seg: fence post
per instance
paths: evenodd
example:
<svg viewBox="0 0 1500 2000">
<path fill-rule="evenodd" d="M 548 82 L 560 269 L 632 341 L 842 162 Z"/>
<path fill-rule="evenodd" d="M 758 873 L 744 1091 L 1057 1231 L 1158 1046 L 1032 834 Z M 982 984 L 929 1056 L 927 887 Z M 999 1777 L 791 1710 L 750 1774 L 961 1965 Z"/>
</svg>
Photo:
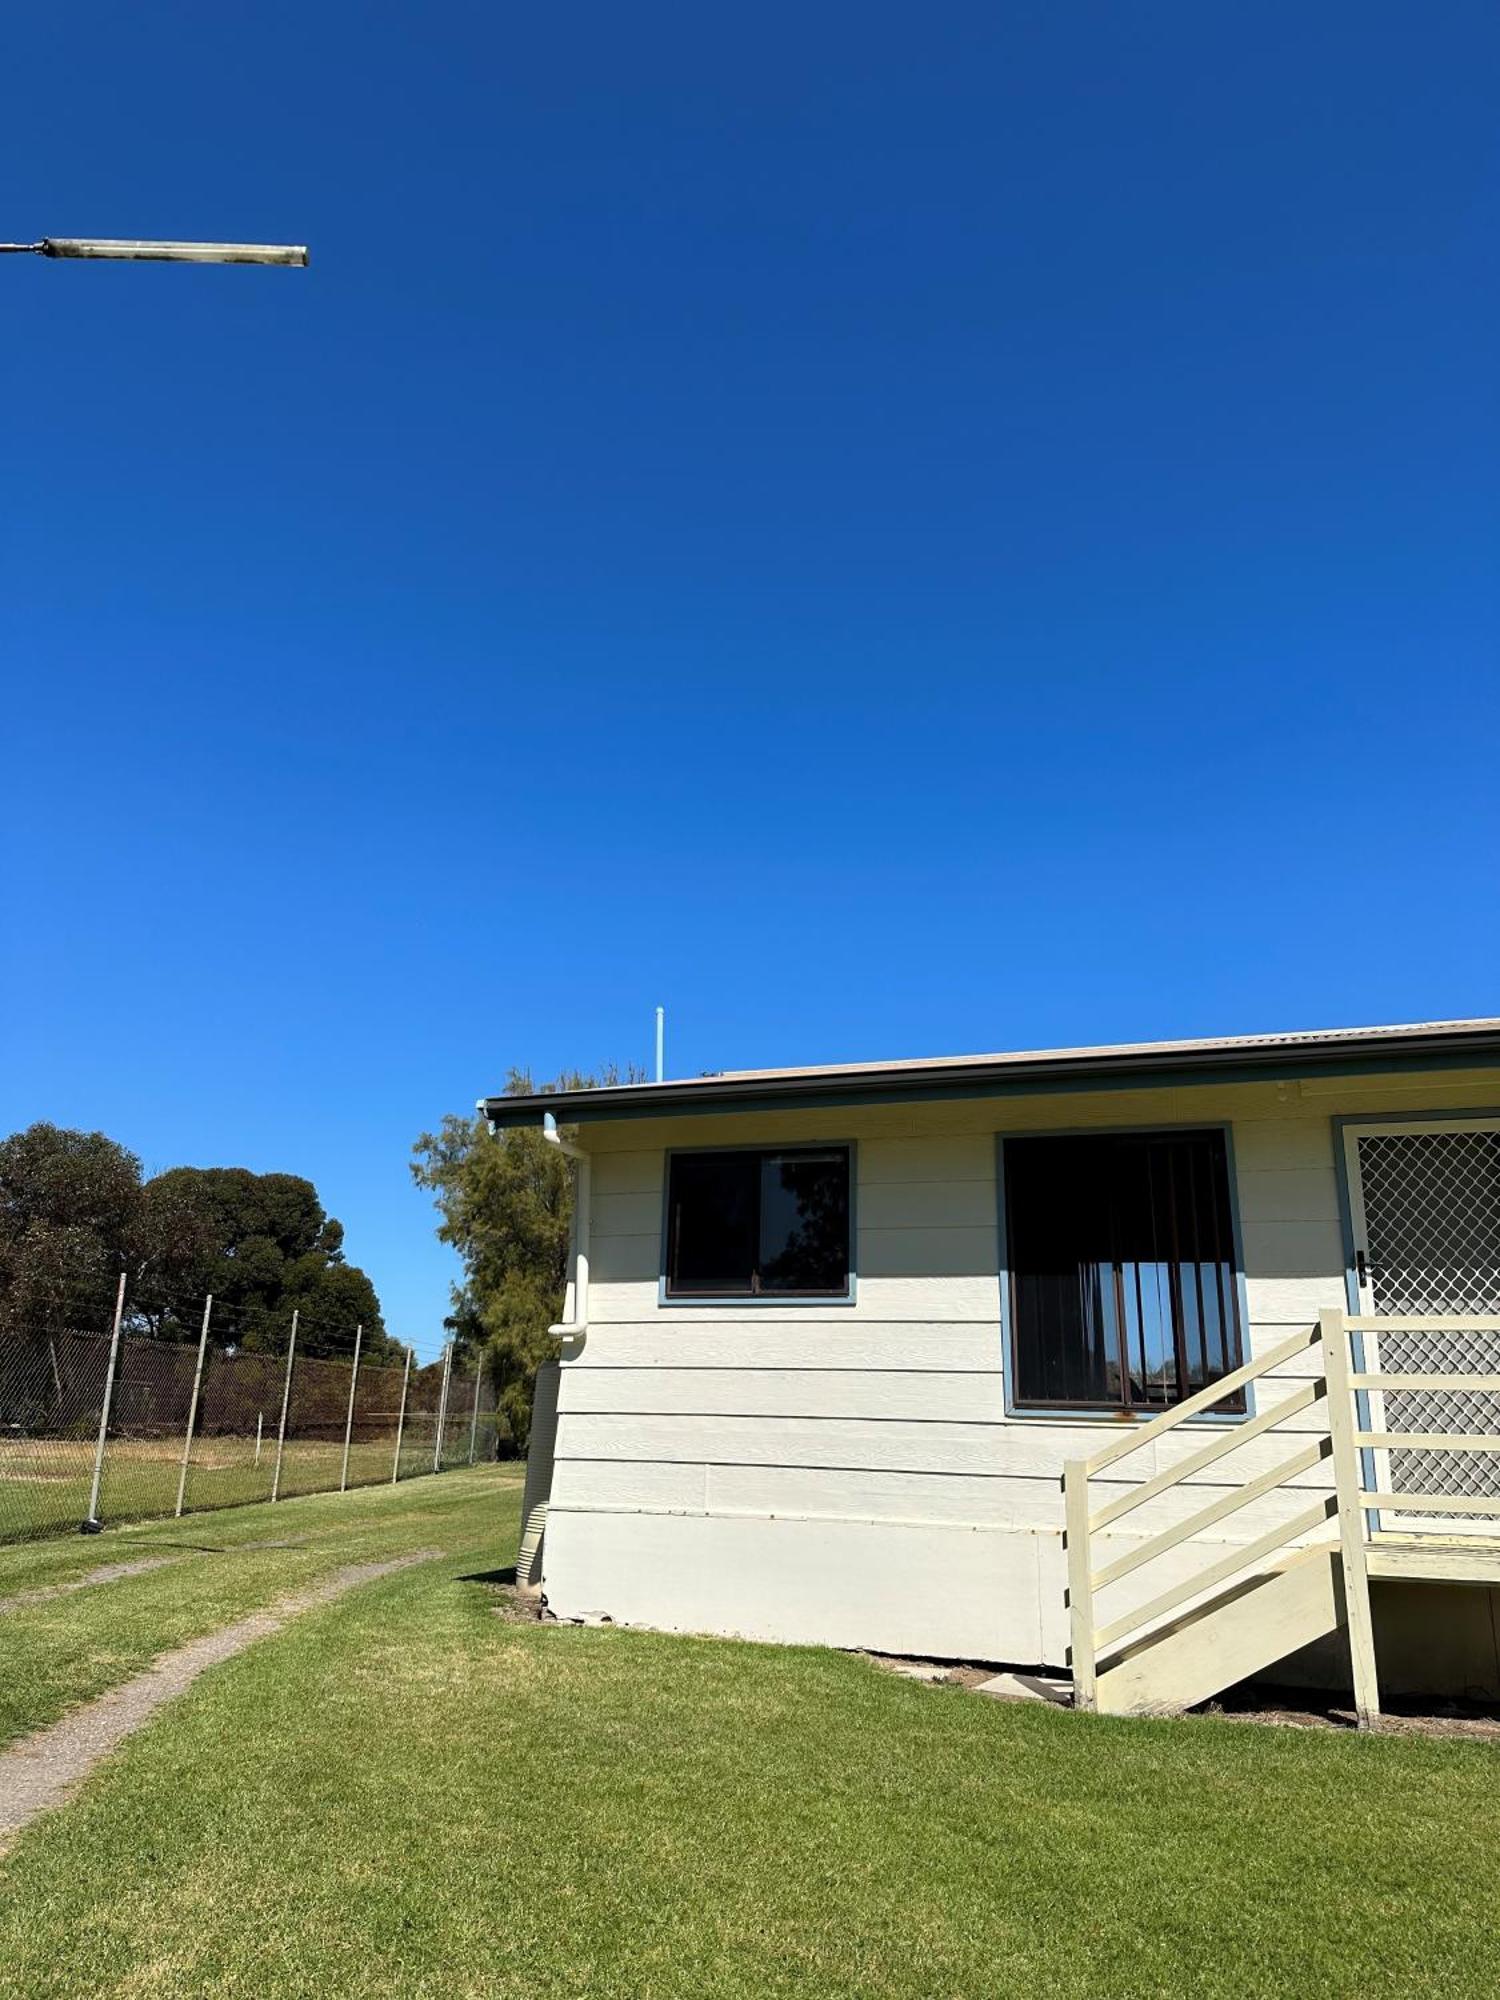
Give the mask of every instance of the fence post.
<svg viewBox="0 0 1500 2000">
<path fill-rule="evenodd" d="M 97 1532 L 100 1525 L 98 1513 L 104 1459 L 122 1325 L 126 1278 L 123 1271 L 119 1278 L 92 1477 L 90 1498 L 87 1516 L 81 1525 L 83 1532 Z"/>
<path fill-rule="evenodd" d="M 254 1465 L 258 1466 L 261 1458 L 263 1423 L 263 1411 L 257 1411 L 257 1426 Z"/>
<path fill-rule="evenodd" d="M 280 1415 L 271 1499 L 273 1503 L 278 1499 L 293 1369 L 299 1310 L 293 1309 L 283 1393 Z"/>
<path fill-rule="evenodd" d="M 206 1296 L 182 1455 L 174 1516 L 180 1518 L 184 1510 L 185 1489 L 205 1359 L 205 1355 L 213 1297 L 211 1293 Z"/>
<path fill-rule="evenodd" d="M 471 1418 L 471 1431 L 469 1444 L 468 1463 L 471 1467 L 474 1463 L 477 1432 L 477 1420 L 483 1371 L 482 1356 L 476 1363 L 475 1385 Z"/>
<path fill-rule="evenodd" d="M 362 1325 L 357 1325 L 346 1421 L 346 1427 L 339 1492 L 346 1491 L 352 1433 L 352 1426 L 362 1333 Z"/>
<path fill-rule="evenodd" d="M 399 1475 L 400 1456 L 404 1429 L 404 1421 L 412 1356 L 412 1348 L 408 1346 L 405 1363 L 391 1479 L 391 1483 L 396 1483 Z"/>
<path fill-rule="evenodd" d="M 441 1463 L 452 1357 L 453 1344 L 451 1338 L 444 1346 L 443 1367 L 438 1408 L 433 1464 L 434 1474 L 441 1469 Z"/>
</svg>

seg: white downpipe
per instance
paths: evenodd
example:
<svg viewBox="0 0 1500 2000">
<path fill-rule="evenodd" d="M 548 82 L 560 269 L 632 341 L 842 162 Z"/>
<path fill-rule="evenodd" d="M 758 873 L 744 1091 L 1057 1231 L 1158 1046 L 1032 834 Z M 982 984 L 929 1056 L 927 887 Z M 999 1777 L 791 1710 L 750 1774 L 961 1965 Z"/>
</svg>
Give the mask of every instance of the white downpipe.
<svg viewBox="0 0 1500 2000">
<path fill-rule="evenodd" d="M 586 1333 L 588 1322 L 589 1259 L 591 1207 L 591 1160 L 587 1152 L 560 1133 L 550 1112 L 544 1119 L 543 1137 L 576 1164 L 576 1184 L 572 1226 L 571 1271 L 565 1296 L 563 1320 L 548 1330 L 563 1340 L 577 1340 Z"/>
</svg>

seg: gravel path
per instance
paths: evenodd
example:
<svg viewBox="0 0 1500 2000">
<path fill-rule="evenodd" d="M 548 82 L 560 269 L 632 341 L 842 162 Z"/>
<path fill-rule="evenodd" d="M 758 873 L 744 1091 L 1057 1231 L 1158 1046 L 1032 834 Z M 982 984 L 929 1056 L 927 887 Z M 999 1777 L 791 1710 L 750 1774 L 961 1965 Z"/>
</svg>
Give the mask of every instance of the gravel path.
<svg viewBox="0 0 1500 2000">
<path fill-rule="evenodd" d="M 178 1556 L 168 1555 L 106 1564 L 68 1581 L 19 1593 L 0 1599 L 0 1616 L 8 1615 L 18 1610 L 75 1592 L 153 1571 L 179 1560 Z"/>
<path fill-rule="evenodd" d="M 188 1688 L 202 1672 L 280 1630 L 292 1617 L 338 1598 L 350 1590 L 413 1565 L 440 1557 L 442 1550 L 426 1549 L 391 1559 L 346 1566 L 320 1583 L 163 1655 L 139 1675 L 57 1722 L 0 1752 L 0 1854 L 35 1815 L 65 1803 L 87 1775 L 117 1744 L 144 1724 L 160 1706 Z"/>
</svg>

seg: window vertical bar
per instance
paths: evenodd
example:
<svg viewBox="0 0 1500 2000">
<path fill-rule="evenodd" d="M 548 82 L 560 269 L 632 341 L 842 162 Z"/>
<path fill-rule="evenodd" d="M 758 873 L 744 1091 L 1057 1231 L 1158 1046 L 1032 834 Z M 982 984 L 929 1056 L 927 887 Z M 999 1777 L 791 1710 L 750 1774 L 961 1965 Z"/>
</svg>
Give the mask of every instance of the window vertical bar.
<svg viewBox="0 0 1500 2000">
<path fill-rule="evenodd" d="M 1190 1393 L 1192 1380 L 1187 1351 L 1187 1326 L 1182 1294 L 1182 1265 L 1179 1202 L 1179 1166 L 1180 1144 L 1174 1143 L 1163 1148 L 1167 1185 L 1167 1227 L 1171 1251 L 1168 1269 L 1168 1296 L 1172 1322 L 1172 1345 L 1176 1375 L 1174 1387 L 1176 1400 L 1181 1400 Z"/>
<path fill-rule="evenodd" d="M 1194 1147 L 1188 1154 L 1190 1170 L 1187 1177 L 1190 1204 L 1193 1248 L 1193 1282 L 1197 1311 L 1198 1341 L 1202 1370 L 1202 1383 L 1206 1384 L 1210 1378 L 1211 1366 L 1208 1349 L 1208 1335 L 1202 1277 L 1203 1251 L 1205 1232 L 1199 1202 L 1200 1165 L 1207 1168 L 1209 1156 L 1205 1149 Z M 1217 1262 L 1217 1226 L 1216 1221 L 1212 1233 L 1211 1245 Z"/>
<path fill-rule="evenodd" d="M 1132 1407 L 1128 1343 L 1128 1316 L 1125 1303 L 1123 1264 L 1120 1251 L 1116 1174 L 1104 1166 L 1107 1159 L 1112 1167 L 1119 1150 L 1111 1147 L 1096 1156 L 1104 1182 L 1105 1236 L 1116 1303 L 1116 1363 L 1118 1371 L 1117 1391 L 1122 1407 Z"/>
</svg>

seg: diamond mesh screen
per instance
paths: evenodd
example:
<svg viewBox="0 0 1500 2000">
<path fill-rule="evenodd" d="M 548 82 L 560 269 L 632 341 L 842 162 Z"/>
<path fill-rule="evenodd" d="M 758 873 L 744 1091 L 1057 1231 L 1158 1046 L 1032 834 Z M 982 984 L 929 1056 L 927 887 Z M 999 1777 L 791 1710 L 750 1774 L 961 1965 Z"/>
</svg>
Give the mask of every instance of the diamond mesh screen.
<svg viewBox="0 0 1500 2000">
<path fill-rule="evenodd" d="M 1440 1129 L 1359 1135 L 1358 1152 L 1373 1310 L 1380 1316 L 1500 1314 L 1500 1128 L 1459 1130 Z M 1500 1335 L 1441 1330 L 1383 1333 L 1379 1338 L 1378 1366 L 1393 1371 L 1497 1372 L 1500 1368 Z M 1389 1473 L 1392 1490 L 1454 1497 L 1500 1497 L 1500 1453 L 1391 1452 Z M 1385 1392 L 1382 1428 L 1394 1431 L 1500 1432 L 1500 1395 L 1441 1391 Z"/>
</svg>

